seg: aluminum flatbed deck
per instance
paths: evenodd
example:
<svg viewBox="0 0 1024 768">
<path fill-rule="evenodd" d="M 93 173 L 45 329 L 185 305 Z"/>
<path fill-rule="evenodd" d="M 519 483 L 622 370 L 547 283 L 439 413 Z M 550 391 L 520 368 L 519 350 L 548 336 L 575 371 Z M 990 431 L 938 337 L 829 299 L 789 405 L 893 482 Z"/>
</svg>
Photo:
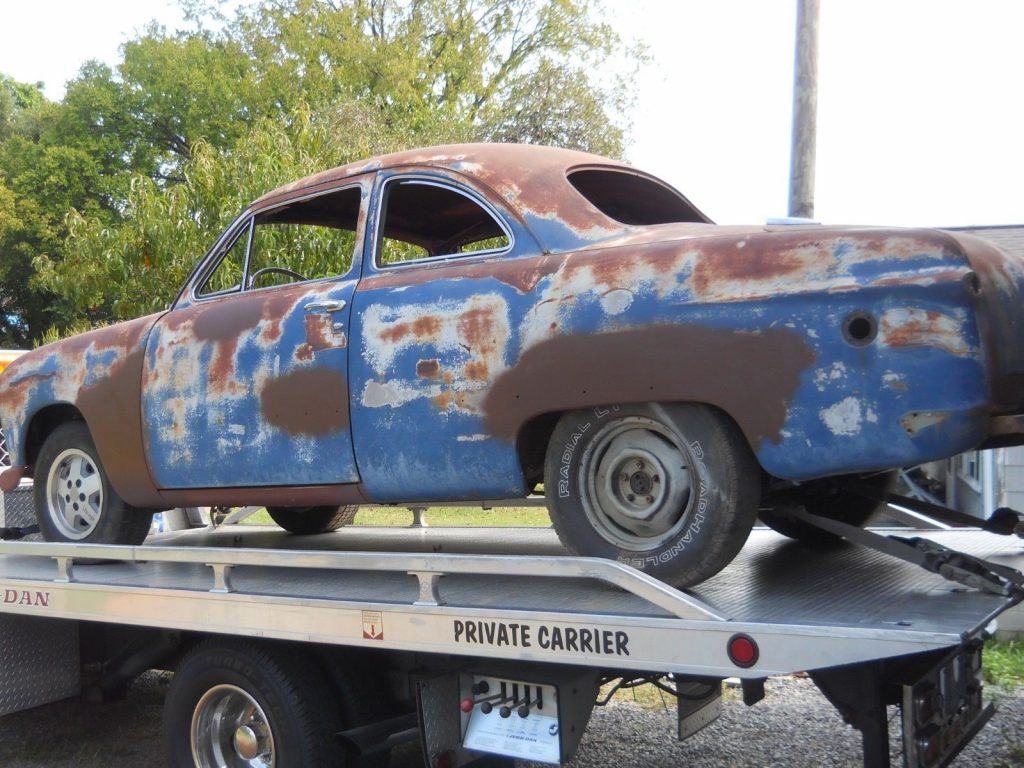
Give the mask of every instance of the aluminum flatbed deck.
<svg viewBox="0 0 1024 768">
<path fill-rule="evenodd" d="M 297 537 L 269 528 L 235 526 L 159 535 L 140 548 L 17 542 L 0 543 L 0 590 L 3 612 L 114 623 L 389 649 L 649 671 L 728 676 L 738 672 L 724 651 L 728 637 L 744 632 L 757 640 L 761 655 L 744 676 L 765 676 L 887 658 L 958 645 L 984 628 L 1013 600 L 960 586 L 914 565 L 854 545 L 820 553 L 758 528 L 738 558 L 718 576 L 684 594 L 619 563 L 567 556 L 550 529 L 347 528 L 329 536 Z M 1024 568 L 1022 540 L 975 531 L 931 531 L 920 535 L 955 549 L 1018 569 Z M 81 558 L 105 560 L 88 565 Z"/>
</svg>

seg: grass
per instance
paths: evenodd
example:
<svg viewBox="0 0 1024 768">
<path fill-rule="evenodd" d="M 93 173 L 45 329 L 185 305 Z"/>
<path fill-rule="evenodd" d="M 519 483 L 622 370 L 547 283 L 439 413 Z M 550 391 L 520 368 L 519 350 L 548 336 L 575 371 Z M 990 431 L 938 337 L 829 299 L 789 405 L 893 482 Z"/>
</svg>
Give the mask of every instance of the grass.
<svg viewBox="0 0 1024 768">
<path fill-rule="evenodd" d="M 668 694 L 651 684 L 644 684 L 630 688 L 621 688 L 613 694 L 612 701 L 616 703 L 632 703 L 642 708 L 651 710 L 676 709 L 676 700 L 672 695 Z M 736 701 L 740 699 L 741 695 L 738 688 L 725 684 L 722 688 L 723 701 Z M 598 700 L 603 700 L 614 684 L 610 683 L 602 687 L 598 695 Z"/>
<path fill-rule="evenodd" d="M 531 508 L 496 508 L 489 510 L 470 507 L 429 507 L 423 516 L 428 526 L 441 527 L 550 527 L 550 521 L 547 511 L 543 507 Z M 397 507 L 373 507 L 360 509 L 355 518 L 355 526 L 409 526 L 414 516 L 408 509 Z M 261 510 L 242 521 L 249 525 L 274 525 L 266 510 Z"/>
<path fill-rule="evenodd" d="M 1013 640 L 1009 641 L 993 641 L 986 644 L 984 652 L 985 681 L 1003 688 L 1011 689 L 1024 685 L 1024 640 Z"/>
</svg>

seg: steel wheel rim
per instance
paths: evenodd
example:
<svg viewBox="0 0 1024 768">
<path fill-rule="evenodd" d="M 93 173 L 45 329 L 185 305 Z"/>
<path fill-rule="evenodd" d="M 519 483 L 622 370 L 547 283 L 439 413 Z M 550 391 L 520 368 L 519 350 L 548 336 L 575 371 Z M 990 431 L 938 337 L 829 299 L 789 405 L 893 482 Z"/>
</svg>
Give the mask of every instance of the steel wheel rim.
<svg viewBox="0 0 1024 768">
<path fill-rule="evenodd" d="M 694 469 L 697 465 L 689 447 L 674 431 L 651 419 L 633 416 L 620 418 L 606 425 L 596 434 L 580 459 L 581 494 L 584 510 L 592 526 L 602 538 L 619 548 L 632 551 L 648 551 L 656 549 L 673 540 L 688 523 L 693 505 Z"/>
<path fill-rule="evenodd" d="M 49 520 L 66 539 L 79 540 L 86 538 L 95 530 L 101 519 L 105 494 L 98 464 L 88 453 L 76 448 L 70 448 L 61 452 L 51 465 L 46 481 Z"/>
<path fill-rule="evenodd" d="M 199 700 L 193 714 L 190 732 L 193 759 L 197 768 L 272 768 L 276 763 L 273 733 L 264 711 L 255 698 L 239 687 L 223 684 L 211 688 Z"/>
</svg>

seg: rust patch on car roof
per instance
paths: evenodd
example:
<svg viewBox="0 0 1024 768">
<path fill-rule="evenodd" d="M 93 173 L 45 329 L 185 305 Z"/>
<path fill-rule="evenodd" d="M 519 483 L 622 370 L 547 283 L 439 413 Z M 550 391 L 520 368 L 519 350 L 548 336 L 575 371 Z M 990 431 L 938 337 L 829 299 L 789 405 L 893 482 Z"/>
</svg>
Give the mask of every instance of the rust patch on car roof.
<svg viewBox="0 0 1024 768">
<path fill-rule="evenodd" d="M 282 376 L 267 381 L 260 394 L 260 407 L 263 418 L 269 423 L 291 434 L 300 435 L 321 436 L 348 428 L 349 421 L 347 381 L 340 371 L 318 368 L 300 368 Z"/>
<path fill-rule="evenodd" d="M 586 336 L 558 337 L 538 344 L 524 353 L 515 366 L 498 376 L 483 401 L 485 424 L 491 434 L 511 441 L 529 418 L 548 412 L 627 402 L 669 401 L 705 403 L 716 406 L 732 416 L 756 451 L 763 441 L 779 442 L 790 402 L 798 388 L 802 372 L 815 361 L 815 355 L 802 336 L 788 329 L 775 328 L 752 332 L 693 325 L 647 327 Z"/>
<path fill-rule="evenodd" d="M 359 161 L 295 181 L 265 195 L 253 203 L 252 208 L 258 209 L 292 198 L 318 191 L 376 170 L 395 168 L 426 171 L 450 177 L 485 188 L 510 208 L 510 213 L 529 227 L 529 220 L 555 222 L 583 241 L 591 241 L 623 231 L 628 227 L 609 217 L 587 200 L 569 181 L 568 172 L 582 168 L 599 168 L 652 178 L 624 163 L 584 152 L 537 145 L 482 143 L 472 143 L 416 149 Z M 673 190 L 699 220 L 708 220 L 677 191 Z"/>
</svg>

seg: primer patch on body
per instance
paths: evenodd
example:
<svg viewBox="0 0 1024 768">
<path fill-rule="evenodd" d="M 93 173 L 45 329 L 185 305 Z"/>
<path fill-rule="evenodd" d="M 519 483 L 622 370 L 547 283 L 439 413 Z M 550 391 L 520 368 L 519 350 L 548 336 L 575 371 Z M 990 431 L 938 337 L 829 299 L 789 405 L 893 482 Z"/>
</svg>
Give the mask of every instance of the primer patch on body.
<svg viewBox="0 0 1024 768">
<path fill-rule="evenodd" d="M 822 421 L 831 432 L 838 436 L 851 436 L 860 433 L 862 422 L 864 417 L 860 400 L 851 396 L 844 399 L 826 409 L 822 409 L 819 414 Z"/>
</svg>

